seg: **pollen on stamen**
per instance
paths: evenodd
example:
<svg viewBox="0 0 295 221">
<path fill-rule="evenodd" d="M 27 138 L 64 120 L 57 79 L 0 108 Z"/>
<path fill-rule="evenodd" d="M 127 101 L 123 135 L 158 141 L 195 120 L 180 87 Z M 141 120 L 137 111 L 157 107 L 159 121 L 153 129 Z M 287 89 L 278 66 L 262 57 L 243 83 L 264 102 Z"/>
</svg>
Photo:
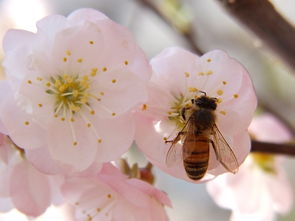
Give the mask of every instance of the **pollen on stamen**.
<svg viewBox="0 0 295 221">
<path fill-rule="evenodd" d="M 221 96 L 222 94 L 223 96 L 224 91 L 223 93 L 223 90 L 219 89 L 218 91 L 217 89 L 217 93 L 216 91 L 217 95 Z"/>
<path fill-rule="evenodd" d="M 114 79 L 113 78 L 112 83 L 116 83 L 117 81 L 118 80 Z"/>
<path fill-rule="evenodd" d="M 142 107 L 143 112 L 144 111 L 147 110 L 147 106 L 148 108 L 147 104 L 143 104 Z"/>
<path fill-rule="evenodd" d="M 93 68 L 91 71 L 90 75 L 93 77 L 97 75 L 98 68 L 97 70 L 97 68 Z"/>
<path fill-rule="evenodd" d="M 107 196 L 109 199 L 113 197 L 111 196 L 113 195 L 109 194 Z"/>
<path fill-rule="evenodd" d="M 104 92 L 100 92 L 100 95 L 103 96 L 104 96 L 105 93 Z"/>
<path fill-rule="evenodd" d="M 67 58 L 65 56 L 63 59 L 64 62 L 67 62 Z"/>
<path fill-rule="evenodd" d="M 199 90 L 197 88 L 193 87 L 189 87 L 188 90 L 190 92 L 198 92 Z"/>
<path fill-rule="evenodd" d="M 89 44 L 93 45 L 94 43 L 95 42 L 91 40 L 90 39 Z"/>
<path fill-rule="evenodd" d="M 82 63 L 83 61 L 83 59 L 82 58 L 78 58 L 77 61 L 78 63 Z"/>
<path fill-rule="evenodd" d="M 128 60 L 125 60 L 124 63 L 126 65 L 130 64 L 129 63 Z"/>
<path fill-rule="evenodd" d="M 51 83 L 49 82 L 47 82 L 46 85 L 47 87 L 51 87 Z"/>
<path fill-rule="evenodd" d="M 27 81 L 28 84 L 32 84 L 32 81 L 30 80 Z"/>
<path fill-rule="evenodd" d="M 99 143 L 102 143 L 102 139 L 97 139 L 98 144 Z"/>
<path fill-rule="evenodd" d="M 65 118 L 63 117 L 61 117 L 61 121 L 65 121 Z"/>
<path fill-rule="evenodd" d="M 54 117 L 57 118 L 58 116 L 58 114 L 54 114 Z"/>
<path fill-rule="evenodd" d="M 91 123 L 87 123 L 87 127 L 89 128 L 93 125 Z"/>
<path fill-rule="evenodd" d="M 167 137 L 163 137 L 163 140 L 166 141 L 169 139 Z"/>
<path fill-rule="evenodd" d="M 226 115 L 226 111 L 223 111 L 223 110 L 219 112 L 220 114 L 225 115 Z"/>
<path fill-rule="evenodd" d="M 40 103 L 40 104 L 37 105 L 41 108 L 42 106 L 43 108 L 43 104 Z"/>
<path fill-rule="evenodd" d="M 206 72 L 206 75 L 212 75 L 214 73 L 212 72 L 214 71 L 210 70 Z"/>
<path fill-rule="evenodd" d="M 44 79 L 40 77 L 35 78 L 39 81 L 42 81 Z"/>
<path fill-rule="evenodd" d="M 222 81 L 223 85 L 226 85 L 228 83 L 226 81 Z"/>
<path fill-rule="evenodd" d="M 29 121 L 25 121 L 24 124 L 27 126 L 30 124 Z"/>
<path fill-rule="evenodd" d="M 95 110 L 91 110 L 90 113 L 92 115 L 96 114 L 95 113 Z"/>
<path fill-rule="evenodd" d="M 223 100 L 220 98 L 218 98 L 217 101 L 218 104 L 222 103 Z"/>
<path fill-rule="evenodd" d="M 198 75 L 200 76 L 204 76 L 206 74 L 203 72 L 199 72 Z"/>
<path fill-rule="evenodd" d="M 107 67 L 103 67 L 102 70 L 104 72 L 108 71 L 107 70 Z"/>
<path fill-rule="evenodd" d="M 213 59 L 209 58 L 208 57 L 207 62 L 211 62 L 212 60 Z"/>
<path fill-rule="evenodd" d="M 116 112 L 115 114 L 113 111 L 112 116 L 116 116 Z"/>
<path fill-rule="evenodd" d="M 76 142 L 75 140 L 73 143 L 73 146 L 77 146 L 78 144 L 77 140 Z"/>
<path fill-rule="evenodd" d="M 72 54 L 70 50 L 66 50 L 66 55 L 71 56 L 71 54 Z"/>
<path fill-rule="evenodd" d="M 185 77 L 188 77 L 186 78 L 190 77 L 190 73 L 189 72 L 186 72 L 184 73 Z"/>
<path fill-rule="evenodd" d="M 75 122 L 75 120 L 73 117 L 71 118 L 70 119 L 71 122 Z"/>
<path fill-rule="evenodd" d="M 238 98 L 240 96 L 238 94 L 234 94 L 233 96 L 234 98 Z"/>
</svg>

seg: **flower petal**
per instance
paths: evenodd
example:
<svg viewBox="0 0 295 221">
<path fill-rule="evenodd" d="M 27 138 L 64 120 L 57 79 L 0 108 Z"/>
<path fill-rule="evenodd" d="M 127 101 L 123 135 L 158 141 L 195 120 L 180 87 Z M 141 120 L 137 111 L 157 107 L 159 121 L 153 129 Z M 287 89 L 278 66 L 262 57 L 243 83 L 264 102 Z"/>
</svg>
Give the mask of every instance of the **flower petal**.
<svg viewBox="0 0 295 221">
<path fill-rule="evenodd" d="M 26 105 L 20 104 L 19 106 L 15 101 L 11 89 L 7 82 L 5 84 L 1 84 L 0 87 L 0 94 L 5 95 L 2 99 L 2 102 L 0 106 L 0 110 L 1 114 L 0 116 L 1 120 L 6 128 L 10 137 L 13 141 L 16 144 L 20 147 L 26 149 L 31 149 L 40 147 L 42 144 L 42 137 L 44 140 L 44 132 L 42 128 L 33 120 L 31 114 L 25 112 L 24 109 L 27 108 Z M 28 139 L 29 136 L 35 139 Z M 11 116 L 13 112 L 13 117 Z"/>
<path fill-rule="evenodd" d="M 13 170 L 11 178 L 11 188 L 10 192 L 12 200 L 16 208 L 22 212 L 30 216 L 38 216 L 43 213 L 50 204 L 50 191 L 48 181 L 46 177 L 42 174 L 36 170 L 28 163 L 28 162 L 24 161 L 17 165 Z"/>
<path fill-rule="evenodd" d="M 55 119 L 51 124 L 48 129 L 52 132 L 47 135 L 48 148 L 53 159 L 65 164 L 72 166 L 78 170 L 83 170 L 90 166 L 94 160 L 97 152 L 97 148 L 98 142 L 96 137 L 92 133 L 87 130 L 79 130 L 79 128 L 85 127 L 85 123 L 81 119 L 77 119 L 75 122 L 67 121 L 62 121 L 59 119 Z"/>
</svg>

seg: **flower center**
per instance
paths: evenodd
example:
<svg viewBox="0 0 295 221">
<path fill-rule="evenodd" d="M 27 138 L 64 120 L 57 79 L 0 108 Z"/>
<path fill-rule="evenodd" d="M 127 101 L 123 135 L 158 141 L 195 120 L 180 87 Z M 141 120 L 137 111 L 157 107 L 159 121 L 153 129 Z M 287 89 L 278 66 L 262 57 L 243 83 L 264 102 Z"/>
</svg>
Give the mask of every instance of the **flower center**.
<svg viewBox="0 0 295 221">
<path fill-rule="evenodd" d="M 168 113 L 168 119 L 174 123 L 177 127 L 178 129 L 182 129 L 186 123 L 182 116 L 182 112 L 183 108 L 187 108 L 189 109 L 192 105 L 191 100 L 190 98 L 186 98 L 185 96 L 181 94 L 179 97 L 175 97 L 175 100 L 171 106 L 170 110 Z"/>
<path fill-rule="evenodd" d="M 80 111 L 83 105 L 89 106 L 88 99 L 89 101 L 90 94 L 87 92 L 90 86 L 89 79 L 86 75 L 81 77 L 78 75 L 73 76 L 66 74 L 61 75 L 57 75 L 56 77 L 50 77 L 50 81 L 48 81 L 46 85 L 50 88 L 45 91 L 49 94 L 55 96 L 54 112 L 56 117 L 65 112 L 70 111 L 74 114 Z"/>
<path fill-rule="evenodd" d="M 254 153 L 252 154 L 251 155 L 256 165 L 262 170 L 267 173 L 275 174 L 276 173 L 275 162 L 274 156 L 270 154 L 266 154 Z"/>
</svg>

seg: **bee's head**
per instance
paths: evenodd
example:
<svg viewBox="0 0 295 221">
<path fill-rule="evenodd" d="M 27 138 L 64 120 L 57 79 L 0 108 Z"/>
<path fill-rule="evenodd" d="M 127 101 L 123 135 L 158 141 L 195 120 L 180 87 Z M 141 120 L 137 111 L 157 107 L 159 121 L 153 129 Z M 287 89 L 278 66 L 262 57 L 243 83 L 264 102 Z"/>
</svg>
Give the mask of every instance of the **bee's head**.
<svg viewBox="0 0 295 221">
<path fill-rule="evenodd" d="M 212 98 L 205 95 L 202 95 L 202 96 L 195 99 L 192 99 L 192 103 L 199 107 L 200 108 L 202 108 L 212 110 L 216 110 L 217 106 L 217 98 Z"/>
</svg>

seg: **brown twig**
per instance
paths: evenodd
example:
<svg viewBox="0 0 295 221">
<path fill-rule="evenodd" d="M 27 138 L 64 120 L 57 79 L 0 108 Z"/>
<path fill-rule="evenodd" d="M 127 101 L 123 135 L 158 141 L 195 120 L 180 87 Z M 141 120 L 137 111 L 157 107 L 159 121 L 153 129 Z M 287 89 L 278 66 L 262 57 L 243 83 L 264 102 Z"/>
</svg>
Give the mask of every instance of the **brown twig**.
<svg viewBox="0 0 295 221">
<path fill-rule="evenodd" d="M 198 54 L 200 55 L 204 53 L 202 49 L 198 46 L 194 38 L 195 38 L 194 32 L 192 28 L 191 28 L 185 32 L 184 32 L 176 27 L 174 27 L 177 32 L 184 37 L 187 42 L 190 46 L 192 50 L 193 50 Z M 172 22 L 166 17 L 162 14 L 161 10 L 153 3 L 155 1 L 149 0 L 138 0 L 141 4 L 148 8 L 152 11 L 168 24 L 168 25 L 173 26 Z M 292 133 L 294 136 L 295 132 L 295 128 L 288 122 L 278 113 L 273 110 L 268 105 L 264 104 L 263 105 L 263 109 L 270 112 L 287 125 L 289 129 Z M 295 44 L 292 44 L 292 48 L 293 46 L 294 48 Z M 253 0 L 249 0 L 250 2 Z"/>
<path fill-rule="evenodd" d="M 271 3 L 267 0 L 218 0 L 232 15 L 245 25 L 259 37 L 268 46 L 278 55 L 281 57 L 284 62 L 294 69 L 295 69 L 295 46 L 294 42 L 295 36 L 295 31 L 294 27 L 290 24 L 279 14 Z"/>
<path fill-rule="evenodd" d="M 287 144 L 279 144 L 263 142 L 256 141 L 252 141 L 251 153 L 252 152 L 257 152 L 275 154 L 280 154 L 284 155 L 295 156 L 295 145 Z"/>
</svg>

